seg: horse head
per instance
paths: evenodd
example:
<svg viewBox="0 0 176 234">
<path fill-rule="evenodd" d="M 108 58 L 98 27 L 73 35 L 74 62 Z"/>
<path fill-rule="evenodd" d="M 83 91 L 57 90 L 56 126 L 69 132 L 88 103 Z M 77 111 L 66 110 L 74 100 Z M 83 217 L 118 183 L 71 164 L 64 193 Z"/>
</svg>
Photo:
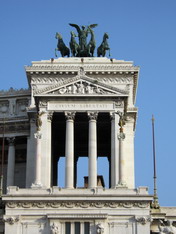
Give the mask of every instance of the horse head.
<svg viewBox="0 0 176 234">
<path fill-rule="evenodd" d="M 61 33 L 60 35 L 57 31 L 55 37 L 57 39 L 62 39 Z"/>
<path fill-rule="evenodd" d="M 78 36 L 74 33 L 74 31 L 69 32 L 71 33 L 71 37 L 75 38 L 76 37 Z"/>
<path fill-rule="evenodd" d="M 109 39 L 109 35 L 106 33 L 104 33 L 103 40 Z"/>
</svg>

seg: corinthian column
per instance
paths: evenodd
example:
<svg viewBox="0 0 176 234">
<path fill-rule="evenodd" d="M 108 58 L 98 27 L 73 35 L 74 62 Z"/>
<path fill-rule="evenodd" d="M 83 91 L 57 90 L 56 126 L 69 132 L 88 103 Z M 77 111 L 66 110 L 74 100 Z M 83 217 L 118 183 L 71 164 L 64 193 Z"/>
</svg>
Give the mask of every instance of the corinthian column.
<svg viewBox="0 0 176 234">
<path fill-rule="evenodd" d="M 75 112 L 65 112 L 66 120 L 66 137 L 65 154 L 66 161 L 65 166 L 65 187 L 68 188 L 74 188 L 74 122 Z"/>
<path fill-rule="evenodd" d="M 7 186 L 13 186 L 14 184 L 14 178 L 15 162 L 15 147 L 14 143 L 15 139 L 14 137 L 10 138 L 7 139 L 9 143 L 8 152 L 8 159 L 7 174 Z"/>
<path fill-rule="evenodd" d="M 89 188 L 93 188 L 97 186 L 97 120 L 96 122 L 98 114 L 97 112 L 88 112 L 89 122 L 89 138 L 88 147 L 89 165 L 89 176 L 88 178 Z"/>
</svg>

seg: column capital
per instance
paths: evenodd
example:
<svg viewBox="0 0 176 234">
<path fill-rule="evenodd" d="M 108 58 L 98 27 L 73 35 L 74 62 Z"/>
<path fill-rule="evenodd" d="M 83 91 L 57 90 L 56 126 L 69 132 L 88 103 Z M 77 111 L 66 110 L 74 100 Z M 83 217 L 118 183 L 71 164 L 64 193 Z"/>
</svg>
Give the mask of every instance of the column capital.
<svg viewBox="0 0 176 234">
<path fill-rule="evenodd" d="M 54 111 L 51 111 L 47 112 L 47 120 L 51 122 L 53 117 Z"/>
<path fill-rule="evenodd" d="M 111 112 L 109 113 L 110 115 L 111 120 L 115 120 L 115 117 L 116 113 L 115 112 Z"/>
<path fill-rule="evenodd" d="M 13 145 L 14 145 L 15 141 L 15 137 L 11 137 L 7 138 L 7 140 L 10 146 Z"/>
<path fill-rule="evenodd" d="M 74 120 L 76 112 L 67 112 L 66 110 L 65 114 L 66 120 Z"/>
<path fill-rule="evenodd" d="M 98 114 L 98 112 L 87 112 L 89 120 L 97 120 Z"/>
<path fill-rule="evenodd" d="M 42 134 L 39 132 L 38 132 L 34 134 L 34 137 L 39 140 L 40 139 L 42 138 Z"/>
</svg>

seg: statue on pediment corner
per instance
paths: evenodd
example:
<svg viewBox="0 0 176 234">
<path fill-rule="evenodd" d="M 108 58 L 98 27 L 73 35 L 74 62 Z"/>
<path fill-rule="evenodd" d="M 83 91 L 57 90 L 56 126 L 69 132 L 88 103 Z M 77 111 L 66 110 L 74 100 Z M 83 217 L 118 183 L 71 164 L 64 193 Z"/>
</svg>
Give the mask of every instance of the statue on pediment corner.
<svg viewBox="0 0 176 234">
<path fill-rule="evenodd" d="M 109 52 L 109 58 L 111 56 L 110 53 L 110 49 L 107 39 L 109 39 L 109 35 L 106 33 L 104 33 L 103 40 L 101 44 L 97 49 L 97 56 L 100 57 L 100 56 L 105 57 L 107 49 Z"/>
</svg>

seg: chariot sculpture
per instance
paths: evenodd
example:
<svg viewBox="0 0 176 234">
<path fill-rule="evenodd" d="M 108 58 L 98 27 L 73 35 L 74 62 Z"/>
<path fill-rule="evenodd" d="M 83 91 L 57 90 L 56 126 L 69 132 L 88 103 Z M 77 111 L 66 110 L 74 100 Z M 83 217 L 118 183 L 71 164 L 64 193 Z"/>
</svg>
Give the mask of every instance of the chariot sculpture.
<svg viewBox="0 0 176 234">
<path fill-rule="evenodd" d="M 77 30 L 77 34 L 73 31 L 71 31 L 71 38 L 69 43 L 70 49 L 66 46 L 60 33 L 56 33 L 56 39 L 58 39 L 57 47 L 55 50 L 55 55 L 57 58 L 57 51 L 60 51 L 62 57 L 66 57 L 65 56 L 69 57 L 71 51 L 71 56 L 74 57 L 94 57 L 94 53 L 96 46 L 95 35 L 93 29 L 94 28 L 98 26 L 98 24 L 93 24 L 86 26 L 81 26 L 81 27 L 76 24 L 68 24 L 73 27 Z M 109 57 L 110 55 L 110 48 L 107 40 L 108 40 L 109 37 L 107 33 L 104 33 L 103 40 L 99 47 L 97 49 L 97 55 L 98 57 L 102 56 L 103 58 L 106 54 L 107 49 L 109 52 Z M 76 40 L 76 37 L 78 37 L 78 40 Z M 89 39 L 89 42 L 86 41 Z"/>
</svg>

